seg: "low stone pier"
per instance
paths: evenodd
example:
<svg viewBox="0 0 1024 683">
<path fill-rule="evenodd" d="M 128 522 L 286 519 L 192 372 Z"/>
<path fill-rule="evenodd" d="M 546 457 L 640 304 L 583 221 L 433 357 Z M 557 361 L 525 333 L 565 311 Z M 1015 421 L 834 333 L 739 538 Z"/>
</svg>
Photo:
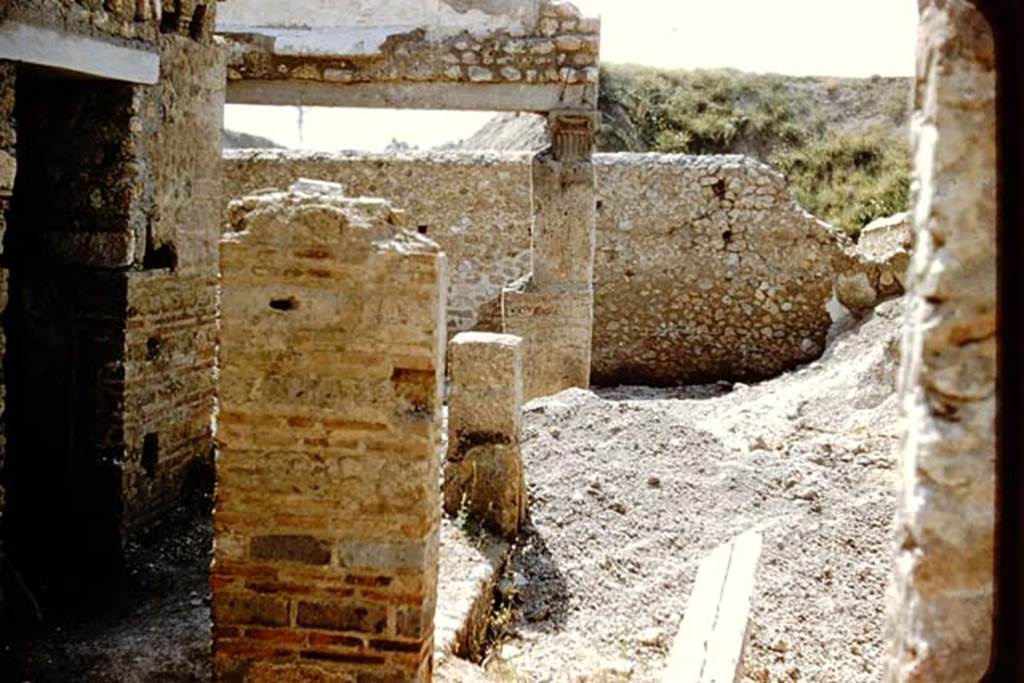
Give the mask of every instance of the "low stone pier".
<svg viewBox="0 0 1024 683">
<path fill-rule="evenodd" d="M 484 333 L 461 333 L 450 343 L 449 437 L 444 487 L 444 506 L 447 513 L 453 515 L 465 510 L 493 531 L 508 539 L 515 538 L 525 513 L 525 488 L 521 449 L 521 420 L 523 399 L 522 340 L 515 336 Z"/>
</svg>

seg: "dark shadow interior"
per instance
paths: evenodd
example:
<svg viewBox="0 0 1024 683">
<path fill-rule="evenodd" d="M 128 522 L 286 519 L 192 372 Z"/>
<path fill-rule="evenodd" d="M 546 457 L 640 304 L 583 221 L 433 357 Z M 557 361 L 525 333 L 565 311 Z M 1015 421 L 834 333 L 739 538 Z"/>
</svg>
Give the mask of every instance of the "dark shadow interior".
<svg viewBox="0 0 1024 683">
<path fill-rule="evenodd" d="M 132 200 L 131 172 L 128 166 L 133 88 L 101 81 L 66 79 L 24 69 L 17 82 L 18 169 L 5 239 L 4 257 L 10 270 L 10 301 L 3 321 L 8 341 L 5 365 L 7 380 L 7 455 L 3 477 L 7 498 L 3 532 L 8 553 L 8 595 L 13 613 L 44 607 L 72 591 L 85 594 L 96 573 L 109 571 L 120 553 L 119 532 L 122 443 L 121 424 L 126 290 L 123 272 L 74 264 L 74 249 L 96 250 L 96 242 L 82 241 L 83 232 L 112 237 L 129 231 L 128 218 Z"/>
</svg>

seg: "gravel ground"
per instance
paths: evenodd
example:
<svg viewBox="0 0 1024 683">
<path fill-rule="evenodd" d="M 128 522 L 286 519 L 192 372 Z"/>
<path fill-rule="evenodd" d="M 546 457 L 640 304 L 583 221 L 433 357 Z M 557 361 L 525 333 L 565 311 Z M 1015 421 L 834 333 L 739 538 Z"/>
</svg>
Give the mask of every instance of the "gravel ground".
<svg viewBox="0 0 1024 683">
<path fill-rule="evenodd" d="M 894 449 L 898 430 L 894 383 L 902 303 L 885 303 L 863 324 L 840 335 L 821 361 L 775 380 L 749 387 L 720 385 L 664 390 L 625 387 L 592 392 L 573 390 L 526 406 L 525 454 L 531 497 L 531 529 L 517 548 L 503 584 L 506 601 L 495 620 L 507 630 L 486 663 L 489 674 L 467 663 L 450 660 L 440 681 L 655 681 L 681 619 L 698 563 L 714 547 L 751 527 L 763 530 L 766 544 L 757 576 L 745 681 L 874 681 L 881 678 L 882 624 L 894 509 Z M 163 536 L 130 548 L 127 574 L 97 588 L 70 612 L 47 614 L 46 624 L 8 623 L 0 650 L 0 681 L 186 682 L 210 680 L 208 576 L 210 520 L 185 510 Z"/>
<path fill-rule="evenodd" d="M 840 333 L 820 361 L 758 386 L 718 385 L 668 390 L 628 387 L 596 391 L 572 390 L 527 404 L 524 434 L 532 529 L 515 553 L 503 586 L 515 617 L 486 666 L 498 679 L 522 681 L 656 681 L 682 617 L 699 562 L 716 546 L 753 527 L 764 532 L 765 543 L 756 582 L 744 681 L 876 681 L 881 679 L 883 624 L 895 504 L 895 449 L 899 439 L 895 386 L 902 301 L 882 304 L 869 319 Z"/>
</svg>

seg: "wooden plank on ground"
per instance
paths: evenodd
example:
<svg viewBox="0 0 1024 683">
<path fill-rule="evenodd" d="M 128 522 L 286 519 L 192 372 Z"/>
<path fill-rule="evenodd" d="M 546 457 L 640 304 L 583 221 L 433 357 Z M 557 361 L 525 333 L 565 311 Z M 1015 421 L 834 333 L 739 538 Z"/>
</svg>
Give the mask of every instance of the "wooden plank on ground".
<svg viewBox="0 0 1024 683">
<path fill-rule="evenodd" d="M 673 644 L 662 680 L 666 683 L 735 683 L 741 672 L 754 580 L 763 542 L 762 533 L 749 531 L 730 542 L 715 549 L 700 565 L 682 624 Z"/>
</svg>

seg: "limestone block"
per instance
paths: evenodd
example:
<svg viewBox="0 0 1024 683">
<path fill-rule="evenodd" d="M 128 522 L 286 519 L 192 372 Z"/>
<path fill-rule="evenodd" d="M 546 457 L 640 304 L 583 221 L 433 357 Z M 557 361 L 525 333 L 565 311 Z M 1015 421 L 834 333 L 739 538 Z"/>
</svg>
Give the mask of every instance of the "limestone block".
<svg viewBox="0 0 1024 683">
<path fill-rule="evenodd" d="M 533 250 L 533 281 L 535 286 L 541 289 L 569 284 L 589 286 L 593 278 L 596 225 L 595 199 L 596 177 L 593 164 L 588 160 L 562 163 L 547 155 L 539 155 L 533 165 L 534 211 Z"/>
<path fill-rule="evenodd" d="M 541 396 L 551 395 L 572 387 L 588 388 L 590 383 L 591 349 L 593 295 L 591 291 L 550 293 L 506 289 L 502 296 L 503 332 L 522 337 L 524 362 L 523 379 L 525 402 Z"/>
<path fill-rule="evenodd" d="M 446 513 L 453 515 L 465 509 L 494 531 L 508 538 L 516 536 L 525 512 L 525 488 L 520 446 L 521 438 L 521 416 L 523 399 L 522 340 L 515 336 L 484 333 L 462 333 L 452 340 L 449 353 L 451 377 L 449 393 L 449 444 L 445 468 L 444 501 Z"/>
</svg>

